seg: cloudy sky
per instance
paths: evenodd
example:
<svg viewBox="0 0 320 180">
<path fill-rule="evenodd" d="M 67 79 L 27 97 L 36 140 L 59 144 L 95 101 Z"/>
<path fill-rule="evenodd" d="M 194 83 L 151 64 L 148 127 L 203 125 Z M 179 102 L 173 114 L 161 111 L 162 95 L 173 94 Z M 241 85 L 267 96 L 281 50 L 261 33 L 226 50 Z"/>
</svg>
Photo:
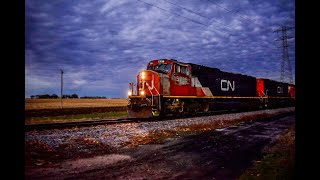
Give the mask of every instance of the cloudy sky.
<svg viewBox="0 0 320 180">
<path fill-rule="evenodd" d="M 218 68 L 224 71 L 239 73 L 276 80 L 280 80 L 280 75 L 282 55 L 282 41 L 275 41 L 282 38 L 282 33 L 273 32 L 283 26 L 295 27 L 295 5 L 293 0 L 243 0 L 239 1 L 229 0 L 96 0 L 89 1 L 85 0 L 70 1 L 60 0 L 26 0 L 25 5 L 25 97 L 38 94 L 55 94 L 60 95 L 60 82 L 61 78 L 60 69 L 64 71 L 63 77 L 64 85 L 64 94 L 75 94 L 85 96 L 127 97 L 128 83 L 134 81 L 139 70 L 145 69 L 148 62 L 153 59 L 170 58 L 185 62 L 189 62 Z M 289 57 L 294 81 L 295 71 L 295 28 L 287 31 L 289 51 Z"/>
</svg>

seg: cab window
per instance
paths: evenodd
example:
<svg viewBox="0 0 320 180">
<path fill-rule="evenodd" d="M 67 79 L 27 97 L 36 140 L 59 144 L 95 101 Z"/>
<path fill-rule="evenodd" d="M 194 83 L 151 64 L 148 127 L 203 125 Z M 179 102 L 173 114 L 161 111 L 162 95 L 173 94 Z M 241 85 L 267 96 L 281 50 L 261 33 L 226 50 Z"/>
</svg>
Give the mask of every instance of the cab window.
<svg viewBox="0 0 320 180">
<path fill-rule="evenodd" d="M 159 64 L 155 66 L 154 71 L 161 73 L 169 74 L 168 73 L 170 72 L 171 68 L 171 64 Z"/>
<path fill-rule="evenodd" d="M 180 73 L 180 66 L 176 64 L 175 65 L 175 71 L 176 73 Z"/>
<path fill-rule="evenodd" d="M 186 74 L 184 75 L 189 75 L 190 73 L 188 66 L 183 66 L 176 64 L 175 65 L 175 72 L 177 73 Z"/>
<path fill-rule="evenodd" d="M 180 73 L 185 74 L 186 69 L 185 71 L 186 68 L 183 66 L 181 66 L 180 69 Z"/>
</svg>

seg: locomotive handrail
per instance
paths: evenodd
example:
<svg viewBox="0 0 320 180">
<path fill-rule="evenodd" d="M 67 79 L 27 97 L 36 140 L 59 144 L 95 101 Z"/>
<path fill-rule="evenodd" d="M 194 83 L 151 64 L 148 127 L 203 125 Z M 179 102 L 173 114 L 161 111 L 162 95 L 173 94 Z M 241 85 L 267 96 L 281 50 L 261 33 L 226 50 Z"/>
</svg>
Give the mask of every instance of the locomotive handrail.
<svg viewBox="0 0 320 180">
<path fill-rule="evenodd" d="M 154 75 L 152 75 L 152 79 L 151 84 L 152 84 L 152 88 L 150 86 L 145 80 L 145 82 L 152 97 L 152 106 L 154 106 L 154 96 L 155 96 L 152 91 L 152 89 L 156 89 L 154 90 L 157 92 L 156 96 L 159 96 L 159 102 L 158 100 L 159 104 L 159 109 L 161 109 L 161 107 L 160 96 L 161 96 L 158 90 L 156 90 L 158 89 L 154 87 Z"/>
<path fill-rule="evenodd" d="M 135 95 L 137 93 L 137 89 L 135 92 L 134 86 L 135 88 L 135 84 L 132 82 L 130 82 L 129 85 L 129 92 L 132 93 L 128 95 L 130 96 Z"/>
<path fill-rule="evenodd" d="M 145 82 L 152 97 L 152 106 L 154 105 L 153 102 L 153 98 L 154 100 L 153 96 L 154 96 L 151 90 L 150 85 L 146 82 Z"/>
</svg>

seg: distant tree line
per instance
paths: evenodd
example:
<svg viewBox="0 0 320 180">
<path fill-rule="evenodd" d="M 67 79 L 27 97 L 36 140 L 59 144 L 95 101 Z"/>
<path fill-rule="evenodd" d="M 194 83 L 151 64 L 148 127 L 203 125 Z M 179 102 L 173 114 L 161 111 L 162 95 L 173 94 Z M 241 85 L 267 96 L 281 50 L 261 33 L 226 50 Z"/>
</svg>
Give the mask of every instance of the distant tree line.
<svg viewBox="0 0 320 180">
<path fill-rule="evenodd" d="M 45 94 L 41 95 L 31 95 L 30 98 L 33 99 L 55 99 L 60 98 L 58 95 L 54 94 L 50 95 L 48 94 Z M 76 94 L 70 94 L 72 95 L 65 94 L 67 95 L 63 95 L 62 98 L 68 98 L 66 99 L 71 98 L 78 98 L 80 97 Z"/>
<path fill-rule="evenodd" d="M 105 99 L 108 97 L 102 96 L 86 96 L 80 97 L 76 94 L 72 94 L 70 95 L 66 94 L 66 95 L 61 96 L 66 99 L 76 98 L 87 99 Z M 48 94 L 44 94 L 42 95 L 31 95 L 30 98 L 33 99 L 57 99 L 61 97 L 55 94 L 50 95 Z"/>
<path fill-rule="evenodd" d="M 106 97 L 104 96 L 84 96 L 79 98 L 86 99 L 106 99 Z"/>
</svg>

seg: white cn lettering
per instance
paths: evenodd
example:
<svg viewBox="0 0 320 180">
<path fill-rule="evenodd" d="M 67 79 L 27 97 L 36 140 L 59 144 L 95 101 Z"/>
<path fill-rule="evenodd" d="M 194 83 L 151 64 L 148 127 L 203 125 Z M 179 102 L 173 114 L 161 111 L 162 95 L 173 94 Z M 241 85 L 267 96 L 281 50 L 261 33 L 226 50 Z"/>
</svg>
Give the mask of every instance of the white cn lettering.
<svg viewBox="0 0 320 180">
<path fill-rule="evenodd" d="M 229 91 L 229 86 L 233 92 L 235 89 L 235 83 L 233 80 L 231 85 L 231 82 L 228 80 L 226 80 L 222 79 L 221 82 L 221 90 L 224 91 Z"/>
</svg>

